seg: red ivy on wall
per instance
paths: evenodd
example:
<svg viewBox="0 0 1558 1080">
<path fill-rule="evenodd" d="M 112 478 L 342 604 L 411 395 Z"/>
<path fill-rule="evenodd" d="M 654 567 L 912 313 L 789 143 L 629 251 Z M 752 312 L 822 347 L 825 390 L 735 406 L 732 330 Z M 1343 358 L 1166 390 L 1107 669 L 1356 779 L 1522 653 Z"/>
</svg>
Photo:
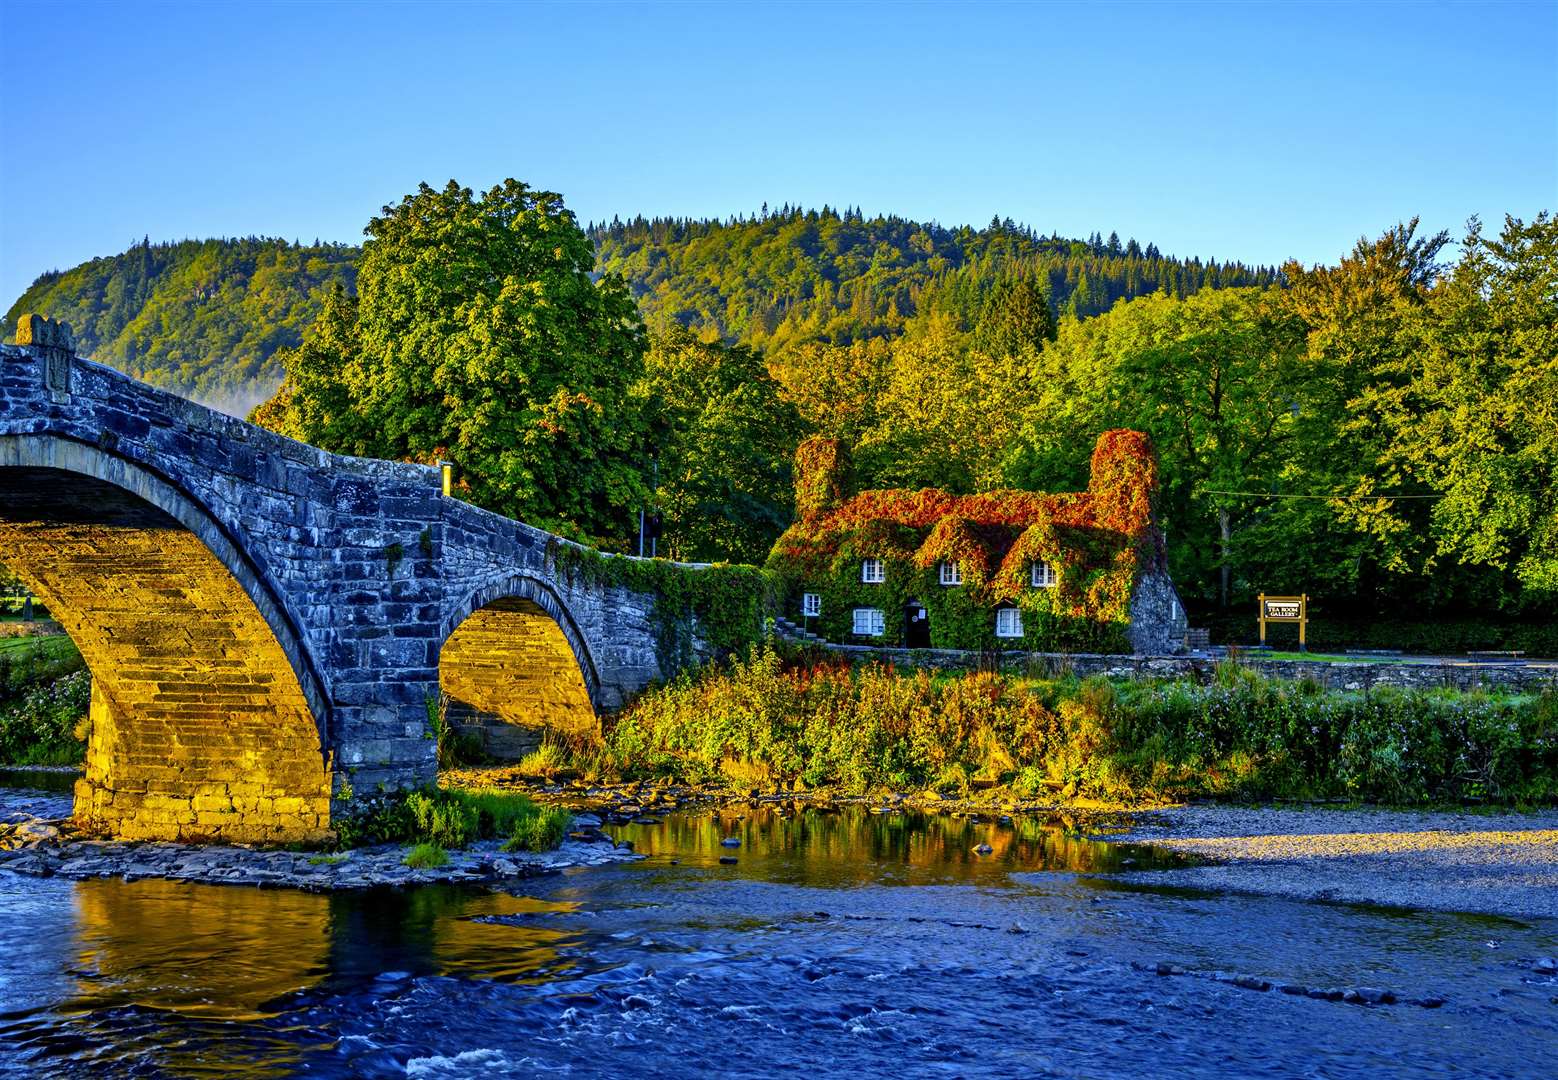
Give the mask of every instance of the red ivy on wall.
<svg viewBox="0 0 1558 1080">
<path fill-rule="evenodd" d="M 927 569 L 944 560 L 961 563 L 964 582 L 992 605 L 1001 602 L 1038 603 L 1029 578 L 1031 564 L 1042 559 L 1056 568 L 1059 581 L 1044 600 L 1055 614 L 1124 624 L 1137 576 L 1162 555 L 1152 515 L 1159 467 L 1149 437 L 1140 432 L 1115 428 L 1100 435 L 1092 456 L 1090 483 L 1087 492 L 1049 494 L 1007 489 L 962 496 L 939 490 L 873 490 L 845 498 L 849 459 L 836 440 L 817 437 L 803 443 L 796 457 L 797 520 L 777 541 L 768 561 L 798 584 L 819 579 L 843 556 L 908 557 L 917 568 Z"/>
</svg>

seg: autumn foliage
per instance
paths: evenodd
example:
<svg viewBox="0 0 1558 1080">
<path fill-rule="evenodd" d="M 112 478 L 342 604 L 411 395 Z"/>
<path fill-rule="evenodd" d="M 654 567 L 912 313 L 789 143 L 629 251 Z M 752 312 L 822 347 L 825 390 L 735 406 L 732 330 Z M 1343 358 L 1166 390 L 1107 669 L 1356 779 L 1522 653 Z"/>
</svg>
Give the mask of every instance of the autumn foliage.
<svg viewBox="0 0 1558 1080">
<path fill-rule="evenodd" d="M 1104 432 L 1096 442 L 1088 491 L 1056 494 L 1006 489 L 962 496 L 936 489 L 868 491 L 844 498 L 848 461 L 835 439 L 813 438 L 802 445 L 796 459 L 797 521 L 778 539 L 768 564 L 785 574 L 792 593 L 815 592 L 823 594 L 822 630 L 831 640 L 849 639 L 848 612 L 857 605 L 895 612 L 913 597 L 930 610 L 933 644 L 971 649 L 988 645 L 994 629 L 989 609 L 1010 603 L 1024 610 L 1024 644 L 1029 647 L 1106 646 L 1122 638 L 1133 588 L 1142 570 L 1161 566 L 1162 545 L 1153 522 L 1153 501 L 1158 482 L 1157 460 L 1147 435 L 1124 429 Z M 887 580 L 879 584 L 860 582 L 859 559 L 883 558 Z M 1041 560 L 1055 569 L 1058 580 L 1054 588 L 1033 588 L 1030 568 Z M 940 585 L 940 564 L 956 563 L 963 582 L 954 589 Z M 892 628 L 880 643 L 897 644 Z"/>
</svg>

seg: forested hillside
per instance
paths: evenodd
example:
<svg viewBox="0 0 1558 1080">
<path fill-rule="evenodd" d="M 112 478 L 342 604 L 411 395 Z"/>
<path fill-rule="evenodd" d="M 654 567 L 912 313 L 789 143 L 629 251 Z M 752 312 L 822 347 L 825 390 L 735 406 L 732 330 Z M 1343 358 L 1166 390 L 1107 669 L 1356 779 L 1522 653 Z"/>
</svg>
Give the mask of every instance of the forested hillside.
<svg viewBox="0 0 1558 1080">
<path fill-rule="evenodd" d="M 961 294 L 981 293 L 998 277 L 1015 274 L 1040 280 L 1057 314 L 1093 315 L 1109 309 L 1117 300 L 1162 291 L 1181 299 L 1204 288 L 1271 284 L 1279 279 L 1275 268 L 1165 256 L 1153 245 L 1095 234 L 1086 241 L 1041 235 L 1006 218 L 979 229 L 919 223 L 895 217 L 864 218 L 858 210 L 803 210 L 787 206 L 773 213 L 765 206 L 759 216 L 729 220 L 642 219 L 591 227 L 599 268 L 627 279 L 652 329 L 674 322 L 697 333 L 762 348 L 771 355 L 798 344 L 818 341 L 841 344 L 899 333 L 914 316 Z"/>
<path fill-rule="evenodd" d="M 1006 219 L 982 229 L 948 228 L 891 217 L 863 218 L 857 211 L 786 209 L 731 221 L 642 219 L 592 228 L 597 269 L 624 277 L 651 328 L 686 327 L 702 338 L 755 346 L 771 355 L 809 341 L 842 344 L 900 334 L 918 316 L 945 310 L 964 320 L 1000 278 L 1019 274 L 1040 281 L 1056 314 L 1095 315 L 1119 299 L 1162 291 L 1180 298 L 1204 288 L 1264 284 L 1277 280 L 1275 269 L 1163 256 L 1154 246 L 1094 234 L 1088 241 L 1043 237 Z M 125 252 L 42 275 L 6 312 L 4 332 L 9 337 L 20 314 L 31 310 L 70 322 L 83 353 L 145 380 L 241 412 L 273 391 L 283 375 L 276 351 L 300 343 L 302 330 L 319 315 L 326 291 L 338 284 L 350 291 L 360 247 L 336 244 L 299 245 L 274 238 L 138 243 Z"/>
<path fill-rule="evenodd" d="M 300 245 L 277 239 L 246 238 L 165 243 L 140 242 L 121 255 L 94 259 L 68 270 L 45 273 L 6 311 L 4 332 L 8 340 L 21 313 L 36 312 L 67 321 L 75 331 L 79 352 L 152 383 L 241 413 L 272 391 L 283 375 L 276 350 L 299 343 L 304 328 L 319 314 L 325 292 L 332 286 L 352 287 L 357 247 L 331 244 Z"/>
</svg>

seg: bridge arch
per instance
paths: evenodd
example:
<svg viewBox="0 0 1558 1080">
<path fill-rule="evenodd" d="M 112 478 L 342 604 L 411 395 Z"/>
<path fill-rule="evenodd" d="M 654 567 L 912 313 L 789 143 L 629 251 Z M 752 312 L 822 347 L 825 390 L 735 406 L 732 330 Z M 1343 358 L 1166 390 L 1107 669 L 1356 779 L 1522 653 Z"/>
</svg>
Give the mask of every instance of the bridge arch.
<svg viewBox="0 0 1558 1080">
<path fill-rule="evenodd" d="M 440 687 L 448 702 L 451 722 L 473 731 L 480 729 L 485 747 L 495 756 L 512 758 L 546 732 L 573 741 L 587 741 L 598 735 L 599 672 L 587 639 L 565 603 L 547 581 L 526 572 L 500 576 L 475 590 L 450 612 L 442 627 L 439 667 Z"/>
<path fill-rule="evenodd" d="M 316 838 L 329 832 L 331 769 L 327 698 L 304 642 L 257 565 L 213 513 L 164 474 L 98 446 L 57 435 L 0 435 L 0 557 L 43 599 L 79 646 L 93 676 L 87 771 L 76 792 L 76 817 L 126 838 L 268 841 Z"/>
</svg>

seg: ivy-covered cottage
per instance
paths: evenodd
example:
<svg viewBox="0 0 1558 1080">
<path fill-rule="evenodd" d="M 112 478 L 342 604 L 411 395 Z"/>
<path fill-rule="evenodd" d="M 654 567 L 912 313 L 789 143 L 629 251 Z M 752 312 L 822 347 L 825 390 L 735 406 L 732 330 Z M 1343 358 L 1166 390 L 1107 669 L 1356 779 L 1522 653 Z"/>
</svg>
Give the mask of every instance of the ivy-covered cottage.
<svg viewBox="0 0 1558 1080">
<path fill-rule="evenodd" d="M 1088 491 L 1055 495 L 1010 489 L 962 496 L 938 490 L 878 490 L 849 494 L 849 460 L 837 440 L 818 437 L 803 442 L 796 455 L 796 521 L 776 542 L 768 562 L 785 580 L 787 616 L 833 642 L 966 649 L 1014 648 L 1043 651 L 1170 653 L 1182 650 L 1187 620 L 1166 568 L 1163 538 L 1152 513 L 1157 486 L 1157 460 L 1147 435 L 1122 429 L 1103 432 L 1093 453 Z"/>
</svg>

